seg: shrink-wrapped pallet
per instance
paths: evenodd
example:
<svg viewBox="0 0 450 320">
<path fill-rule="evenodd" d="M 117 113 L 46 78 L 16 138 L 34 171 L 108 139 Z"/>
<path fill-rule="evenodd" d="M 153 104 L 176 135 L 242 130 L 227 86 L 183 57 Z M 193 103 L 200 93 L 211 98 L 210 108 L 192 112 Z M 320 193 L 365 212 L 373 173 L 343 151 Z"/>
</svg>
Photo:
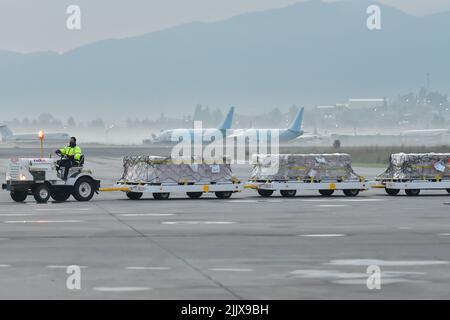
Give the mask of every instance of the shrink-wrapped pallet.
<svg viewBox="0 0 450 320">
<path fill-rule="evenodd" d="M 261 155 L 255 154 L 252 158 L 253 168 L 251 176 L 251 180 L 277 181 L 300 180 L 310 180 L 319 181 L 329 179 L 342 180 L 348 180 L 359 179 L 359 177 L 353 170 L 351 166 L 351 157 L 347 154 L 277 154 Z"/>
<path fill-rule="evenodd" d="M 228 182 L 233 180 L 231 168 L 229 164 L 225 161 L 220 161 L 223 163 L 195 163 L 193 159 L 184 159 L 180 162 L 178 158 L 176 162 L 169 157 L 145 156 L 128 156 L 123 159 L 123 173 L 121 181 L 131 183 L 147 183 L 151 184 L 172 183 L 200 183 L 223 182 Z"/>
<path fill-rule="evenodd" d="M 450 157 L 450 153 L 416 153 L 412 154 L 399 153 L 390 155 L 389 168 L 378 178 L 385 179 L 405 180 L 414 179 L 450 179 L 450 163 L 449 165 Z"/>
</svg>

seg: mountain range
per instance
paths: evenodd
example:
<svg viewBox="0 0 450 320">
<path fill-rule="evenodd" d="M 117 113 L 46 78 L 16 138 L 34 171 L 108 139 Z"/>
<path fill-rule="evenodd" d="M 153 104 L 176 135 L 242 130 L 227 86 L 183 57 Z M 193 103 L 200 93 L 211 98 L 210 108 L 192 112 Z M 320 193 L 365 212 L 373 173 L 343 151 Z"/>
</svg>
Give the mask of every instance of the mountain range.
<svg viewBox="0 0 450 320">
<path fill-rule="evenodd" d="M 224 109 L 234 104 L 240 112 L 263 112 L 276 107 L 287 108 L 292 105 L 305 106 L 346 101 L 350 97 L 392 97 L 425 87 L 425 74 L 430 71 L 432 88 L 446 93 L 450 92 L 450 12 L 418 17 L 409 15 L 397 9 L 379 4 L 381 8 L 382 29 L 370 31 L 366 26 L 367 8 L 374 1 L 356 0 L 329 3 L 313 0 L 283 8 L 245 14 L 222 21 L 209 23 L 194 22 L 176 27 L 131 38 L 104 40 L 81 47 L 63 54 L 44 52 L 25 54 L 0 51 L 0 105 L 3 118 L 33 116 L 48 111 L 57 116 L 71 115 L 79 119 L 102 117 L 109 119 L 135 118 L 158 115 L 163 112 L 167 115 L 188 114 L 199 103 Z"/>
</svg>

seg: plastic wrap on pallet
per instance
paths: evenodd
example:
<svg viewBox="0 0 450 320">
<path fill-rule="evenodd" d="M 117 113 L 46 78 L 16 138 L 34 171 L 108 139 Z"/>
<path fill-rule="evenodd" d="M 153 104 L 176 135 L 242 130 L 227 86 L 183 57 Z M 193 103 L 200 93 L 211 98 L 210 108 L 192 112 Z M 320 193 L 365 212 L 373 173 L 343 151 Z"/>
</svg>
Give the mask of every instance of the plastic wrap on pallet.
<svg viewBox="0 0 450 320">
<path fill-rule="evenodd" d="M 327 179 L 346 180 L 358 179 L 359 177 L 353 170 L 351 166 L 351 157 L 347 154 L 277 154 L 261 155 L 255 154 L 252 158 L 253 168 L 251 178 L 253 180 L 288 181 L 289 180 L 311 180 L 318 181 Z"/>
<path fill-rule="evenodd" d="M 131 183 L 148 183 L 152 184 L 169 183 L 195 183 L 228 182 L 233 180 L 232 172 L 230 164 L 224 159 L 223 163 L 216 164 L 214 163 L 193 163 L 193 159 L 186 159 L 182 162 L 174 161 L 169 157 L 145 156 L 128 156 L 123 159 L 123 173 L 121 181 Z"/>
<path fill-rule="evenodd" d="M 412 154 L 398 153 L 390 156 L 389 166 L 385 172 L 378 177 L 381 179 L 407 180 L 410 179 L 450 179 L 450 153 L 416 153 Z"/>
</svg>

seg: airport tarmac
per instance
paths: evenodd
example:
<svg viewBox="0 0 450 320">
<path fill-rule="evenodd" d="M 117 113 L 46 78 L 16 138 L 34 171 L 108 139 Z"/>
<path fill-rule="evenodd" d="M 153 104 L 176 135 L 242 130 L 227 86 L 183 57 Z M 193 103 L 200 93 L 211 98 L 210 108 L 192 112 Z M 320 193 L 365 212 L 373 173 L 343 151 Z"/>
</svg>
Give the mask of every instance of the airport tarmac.
<svg viewBox="0 0 450 320">
<path fill-rule="evenodd" d="M 139 201 L 128 200 L 122 193 L 102 193 L 89 203 L 69 202 L 38 205 L 31 196 L 25 204 L 14 203 L 6 192 L 0 193 L 0 299 L 341 299 L 450 299 L 450 197 L 445 191 L 425 192 L 420 197 L 389 197 L 381 190 L 370 190 L 355 198 L 344 197 L 340 194 L 327 199 L 309 191 L 292 199 L 278 197 L 260 198 L 254 191 L 248 190 L 227 200 L 218 200 L 212 194 L 198 200 L 188 200 L 182 195 L 175 195 L 168 201 L 153 200 L 151 196 Z M 120 176 L 121 159 L 114 154 L 98 152 L 87 159 L 87 164 L 107 186 Z M 81 266 L 81 290 L 69 290 L 66 285 L 69 276 L 66 272 L 69 265 Z M 369 264 L 381 268 L 381 289 L 368 290 L 367 284 Z M 383 169 L 355 168 L 357 172 L 367 177 L 376 176 Z M 9 157 L 5 151 L 0 152 L 0 174 L 3 178 Z M 249 169 L 242 167 L 236 169 L 236 175 L 244 177 Z"/>
</svg>

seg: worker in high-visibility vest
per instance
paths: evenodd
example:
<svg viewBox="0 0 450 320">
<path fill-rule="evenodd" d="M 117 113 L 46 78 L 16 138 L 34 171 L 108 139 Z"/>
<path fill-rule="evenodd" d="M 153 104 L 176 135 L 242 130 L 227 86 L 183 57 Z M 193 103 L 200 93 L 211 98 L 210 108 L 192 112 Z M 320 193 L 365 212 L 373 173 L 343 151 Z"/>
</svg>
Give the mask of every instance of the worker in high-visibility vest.
<svg viewBox="0 0 450 320">
<path fill-rule="evenodd" d="M 63 156 L 63 159 L 59 160 L 58 164 L 60 168 L 65 168 L 63 180 L 67 180 L 70 167 L 79 166 L 83 155 L 81 148 L 77 144 L 77 139 L 74 137 L 70 137 L 69 145 L 64 148 L 56 150 L 56 154 Z"/>
</svg>

